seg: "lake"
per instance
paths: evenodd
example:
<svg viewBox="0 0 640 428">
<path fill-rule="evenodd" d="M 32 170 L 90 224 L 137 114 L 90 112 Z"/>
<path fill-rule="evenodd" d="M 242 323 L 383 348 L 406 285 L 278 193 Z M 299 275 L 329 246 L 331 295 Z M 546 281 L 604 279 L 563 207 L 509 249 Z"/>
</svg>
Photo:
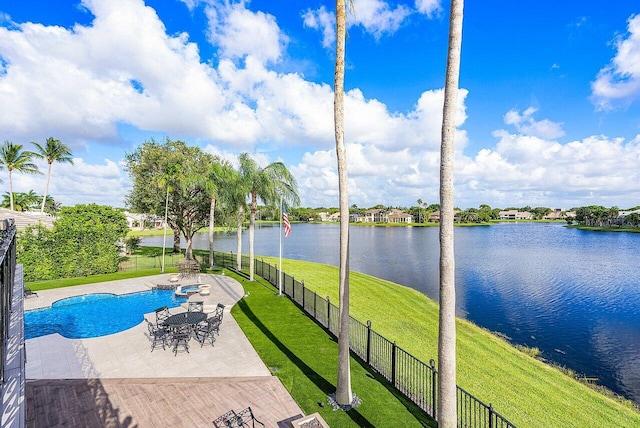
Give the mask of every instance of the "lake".
<svg viewBox="0 0 640 428">
<path fill-rule="evenodd" d="M 538 223 L 502 223 L 489 226 L 455 227 L 457 310 L 459 315 L 487 329 L 504 335 L 513 343 L 539 348 L 545 358 L 589 377 L 598 378 L 600 383 L 628 398 L 640 403 L 640 291 L 638 261 L 640 250 L 640 234 L 591 232 L 565 228 L 562 224 Z M 437 227 L 350 227 L 350 268 L 414 288 L 437 301 L 439 284 L 438 273 L 439 244 Z M 283 257 L 338 265 L 339 228 L 337 224 L 294 224 L 290 237 L 283 240 Z M 255 254 L 278 257 L 278 227 L 263 226 L 256 229 Z M 214 246 L 217 251 L 236 251 L 235 233 L 216 233 Z M 208 234 L 198 234 L 193 248 L 208 249 Z M 143 238 L 142 245 L 162 246 L 162 237 Z M 248 254 L 248 231 L 243 233 L 243 252 Z"/>
</svg>

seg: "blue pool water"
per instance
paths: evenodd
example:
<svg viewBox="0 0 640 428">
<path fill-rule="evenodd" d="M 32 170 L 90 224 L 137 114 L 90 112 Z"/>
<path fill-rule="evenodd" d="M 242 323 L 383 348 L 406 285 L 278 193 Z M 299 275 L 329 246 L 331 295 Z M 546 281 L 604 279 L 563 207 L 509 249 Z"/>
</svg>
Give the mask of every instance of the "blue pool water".
<svg viewBox="0 0 640 428">
<path fill-rule="evenodd" d="M 121 295 L 107 294 L 90 294 L 68 298 L 53 303 L 51 308 L 47 308 L 25 311 L 25 332 L 26 340 L 54 333 L 58 333 L 64 337 L 72 339 L 97 337 L 116 333 L 131 328 L 143 321 L 145 313 L 153 312 L 157 308 L 162 306 L 177 307 L 182 303 L 186 302 L 186 298 L 176 297 L 173 290 L 151 290 Z"/>
</svg>

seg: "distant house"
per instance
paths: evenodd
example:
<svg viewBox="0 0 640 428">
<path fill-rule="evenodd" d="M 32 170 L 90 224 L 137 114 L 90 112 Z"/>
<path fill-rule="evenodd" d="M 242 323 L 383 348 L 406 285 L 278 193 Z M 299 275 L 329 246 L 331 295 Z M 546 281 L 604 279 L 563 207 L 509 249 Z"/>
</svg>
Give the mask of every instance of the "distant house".
<svg viewBox="0 0 640 428">
<path fill-rule="evenodd" d="M 364 214 L 364 222 L 369 223 L 381 223 L 385 221 L 384 217 L 385 213 L 384 210 L 380 209 L 369 209 L 371 210 L 367 210 Z"/>
<path fill-rule="evenodd" d="M 413 219 L 412 215 L 401 211 L 396 209 L 393 209 L 385 216 L 386 222 L 393 223 L 412 223 Z"/>
<path fill-rule="evenodd" d="M 318 216 L 322 222 L 329 221 L 329 213 L 327 212 L 321 212 L 317 214 L 319 215 Z"/>
<path fill-rule="evenodd" d="M 329 221 L 334 221 L 336 222 L 340 220 L 340 213 L 339 211 L 334 213 L 329 216 Z"/>
<path fill-rule="evenodd" d="M 440 221 L 440 212 L 439 210 L 434 212 L 429 215 L 428 222 L 435 223 L 439 223 Z M 454 222 L 458 222 L 460 221 L 460 217 L 459 216 L 460 210 L 454 210 Z"/>
<path fill-rule="evenodd" d="M 543 217 L 543 219 L 548 220 L 563 220 L 567 218 L 575 218 L 576 214 L 576 213 L 571 211 L 567 211 L 564 209 L 560 208 L 556 208 L 550 213 L 549 213 Z"/>
<path fill-rule="evenodd" d="M 499 212 L 499 219 L 504 220 L 531 220 L 533 217 L 531 213 L 527 211 L 521 212 L 517 210 L 504 210 Z"/>
<path fill-rule="evenodd" d="M 614 222 L 615 224 L 623 226 L 633 226 L 635 225 L 631 222 L 627 221 L 627 217 L 631 214 L 640 214 L 640 209 L 636 209 L 638 210 L 623 210 L 619 211 L 617 219 Z"/>
<path fill-rule="evenodd" d="M 136 230 L 143 230 L 147 226 L 154 228 L 161 228 L 163 225 L 163 219 L 157 216 L 149 214 L 133 213 L 126 211 L 122 212 L 125 216 L 129 229 Z"/>
</svg>

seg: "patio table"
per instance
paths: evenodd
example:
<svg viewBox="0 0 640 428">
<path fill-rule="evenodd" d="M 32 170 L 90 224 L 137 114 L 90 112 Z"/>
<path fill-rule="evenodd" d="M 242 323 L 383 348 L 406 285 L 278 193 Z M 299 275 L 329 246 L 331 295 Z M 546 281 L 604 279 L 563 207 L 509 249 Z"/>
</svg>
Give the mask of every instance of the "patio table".
<svg viewBox="0 0 640 428">
<path fill-rule="evenodd" d="M 203 321 L 207 318 L 207 314 L 203 312 L 185 312 L 181 313 L 175 314 L 167 318 L 163 323 L 168 326 L 173 326 L 185 324 L 194 325 L 199 323 Z"/>
</svg>

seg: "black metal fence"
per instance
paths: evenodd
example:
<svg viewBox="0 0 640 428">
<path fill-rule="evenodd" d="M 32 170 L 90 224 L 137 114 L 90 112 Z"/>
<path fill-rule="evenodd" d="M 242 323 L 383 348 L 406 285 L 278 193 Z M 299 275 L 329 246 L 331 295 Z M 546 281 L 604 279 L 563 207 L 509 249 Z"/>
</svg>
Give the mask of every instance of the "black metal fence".
<svg viewBox="0 0 640 428">
<path fill-rule="evenodd" d="M 433 358 L 428 365 L 373 330 L 369 321 L 365 324 L 351 317 L 349 334 L 351 350 L 395 387 L 399 391 L 433 418 L 437 419 L 437 390 L 438 374 Z M 337 338 L 339 319 L 339 308 L 330 301 L 329 297 L 323 298 L 305 287 L 304 283 L 283 272 L 282 292 L 301 307 Z M 513 424 L 494 410 L 491 404 L 487 405 L 465 390 L 457 386 L 457 404 L 458 426 L 465 428 L 516 428 Z M 280 269 L 261 260 L 255 260 L 254 273 L 262 277 L 278 289 Z M 237 268 L 236 255 L 232 253 L 215 252 L 215 264 L 233 269 Z M 242 269 L 248 268 L 248 257 L 242 255 Z"/>
<path fill-rule="evenodd" d="M 0 221 L 0 291 L 0 381 L 3 385 L 5 381 L 4 363 L 8 339 L 11 306 L 12 300 L 12 292 L 14 284 L 14 278 L 16 262 L 16 229 L 12 219 Z"/>
</svg>

